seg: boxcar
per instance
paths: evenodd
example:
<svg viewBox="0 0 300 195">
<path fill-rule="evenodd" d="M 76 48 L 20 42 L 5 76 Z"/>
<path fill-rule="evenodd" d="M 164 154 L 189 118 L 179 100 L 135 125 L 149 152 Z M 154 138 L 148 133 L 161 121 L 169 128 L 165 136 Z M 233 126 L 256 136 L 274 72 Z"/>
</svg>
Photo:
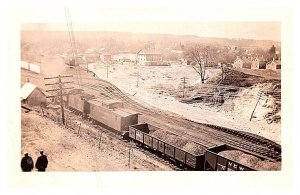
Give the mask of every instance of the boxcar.
<svg viewBox="0 0 300 195">
<path fill-rule="evenodd" d="M 238 149 L 233 147 L 225 144 L 223 145 L 222 145 L 207 149 L 205 152 L 205 163 L 204 168 L 205 170 L 224 171 L 254 171 L 254 169 L 224 157 L 219 155 L 218 153 L 223 151 L 230 150 L 240 150 Z"/>
<path fill-rule="evenodd" d="M 84 101 L 81 96 L 82 95 L 75 94 L 77 95 L 72 95 L 74 94 L 70 95 L 69 94 L 68 103 L 69 108 L 76 110 L 78 112 L 83 113 L 84 111 Z"/>
<path fill-rule="evenodd" d="M 90 115 L 90 105 L 88 102 L 88 100 L 92 99 L 96 96 L 88 94 L 83 92 L 82 90 L 75 89 L 70 92 L 71 94 L 67 96 L 66 103 L 70 109 L 74 110 L 75 111 L 84 116 L 87 116 L 89 113 Z"/>
<path fill-rule="evenodd" d="M 132 110 L 123 108 L 111 109 L 101 106 L 103 105 L 101 100 L 94 99 L 89 101 L 88 102 L 90 106 L 90 117 L 101 125 L 107 128 L 115 130 L 117 133 L 121 133 L 127 131 L 128 131 L 130 125 L 137 124 L 138 122 L 138 113 Z"/>
</svg>

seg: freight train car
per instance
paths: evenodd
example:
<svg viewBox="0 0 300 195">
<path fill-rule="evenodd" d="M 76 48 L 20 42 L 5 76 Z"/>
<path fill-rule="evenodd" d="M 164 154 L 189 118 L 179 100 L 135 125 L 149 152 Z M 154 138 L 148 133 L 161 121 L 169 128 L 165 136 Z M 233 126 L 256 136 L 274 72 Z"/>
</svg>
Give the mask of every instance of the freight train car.
<svg viewBox="0 0 300 195">
<path fill-rule="evenodd" d="M 249 167 L 241 164 L 233 160 L 220 155 L 220 152 L 229 151 L 241 151 L 237 148 L 235 148 L 225 144 L 223 145 L 222 145 L 207 149 L 205 153 L 205 170 L 222 171 L 254 171 L 255 169 Z"/>
<path fill-rule="evenodd" d="M 101 125 L 112 130 L 118 134 L 122 134 L 127 131 L 130 125 L 137 124 L 138 122 L 138 113 L 130 109 L 115 107 L 113 106 L 120 105 L 120 103 L 113 102 L 113 104 L 112 105 L 108 105 L 100 99 L 92 99 L 94 100 L 89 100 L 88 102 L 90 106 L 90 118 Z M 113 107 L 112 109 L 109 107 Z"/>
<path fill-rule="evenodd" d="M 154 126 L 144 123 L 142 124 L 133 125 L 129 126 L 129 138 L 135 142 L 139 145 L 143 147 L 145 147 L 159 155 L 160 155 L 171 160 L 176 164 L 183 167 L 194 170 L 203 170 L 204 168 L 204 153 L 206 148 L 205 146 L 201 146 L 203 151 L 202 154 L 194 154 L 190 152 L 188 152 L 180 148 L 160 139 L 149 134 L 149 132 L 155 128 Z"/>
<path fill-rule="evenodd" d="M 88 102 L 88 100 L 93 99 L 95 96 L 88 94 L 81 92 L 83 91 L 78 91 L 74 92 L 74 91 L 69 95 L 68 96 L 66 101 L 68 106 L 71 110 L 72 110 L 85 117 L 87 117 L 90 113 L 90 106 Z"/>
</svg>

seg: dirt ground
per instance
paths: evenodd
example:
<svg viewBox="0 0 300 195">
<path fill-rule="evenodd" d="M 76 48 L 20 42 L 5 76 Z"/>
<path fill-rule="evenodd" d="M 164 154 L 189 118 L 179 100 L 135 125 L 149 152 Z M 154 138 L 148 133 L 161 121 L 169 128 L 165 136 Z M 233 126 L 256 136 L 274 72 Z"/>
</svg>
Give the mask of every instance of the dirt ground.
<svg viewBox="0 0 300 195">
<path fill-rule="evenodd" d="M 235 98 L 231 98 L 221 105 L 202 103 L 198 103 L 188 104 L 180 102 L 182 90 L 182 76 L 187 78 L 187 85 L 192 89 L 190 95 L 194 95 L 195 91 L 203 89 L 204 85 L 198 83 L 198 76 L 191 67 L 179 65 L 157 67 L 143 66 L 139 67 L 131 65 L 112 65 L 108 67 L 102 64 L 90 64 L 89 68 L 96 73 L 99 78 L 107 80 L 114 84 L 126 93 L 129 97 L 145 106 L 154 106 L 180 115 L 193 121 L 223 126 L 253 133 L 260 135 L 279 143 L 281 142 L 280 129 L 280 123 L 275 123 L 267 124 L 263 117 L 268 111 L 272 110 L 272 101 L 264 98 L 259 102 L 252 121 L 249 121 L 252 110 L 258 99 L 257 94 L 259 90 L 269 88 L 268 84 L 258 84 L 237 91 Z M 27 113 L 22 112 L 22 145 L 21 156 L 26 151 L 30 153 L 35 161 L 38 156 L 40 148 L 44 150 L 49 159 L 49 164 L 48 171 L 116 171 L 139 170 L 173 170 L 173 166 L 159 160 L 155 157 L 146 154 L 133 146 L 131 152 L 131 160 L 130 167 L 128 166 L 129 156 L 129 146 L 121 140 L 113 138 L 103 133 L 101 144 L 101 149 L 98 148 L 100 142 L 88 133 L 83 131 L 79 136 L 74 130 L 63 128 L 52 121 L 33 112 Z M 21 85 L 29 80 L 40 88 L 45 89 L 45 82 L 44 77 L 52 75 L 51 70 L 42 67 L 42 74 L 34 74 L 22 69 Z M 87 122 L 73 114 L 67 113 L 67 117 L 82 124 L 82 129 L 93 129 Z M 206 81 L 209 83 L 214 81 L 220 74 L 220 70 L 216 69 L 207 69 L 208 76 Z M 52 68 L 57 70 L 56 74 L 64 74 L 66 67 L 61 67 L 56 69 L 54 65 Z M 55 66 L 64 66 L 59 63 Z"/>
<path fill-rule="evenodd" d="M 258 94 L 259 90 L 270 89 L 270 83 L 264 82 L 265 80 L 254 76 L 250 76 L 247 81 L 253 79 L 250 87 L 239 87 L 234 98 L 230 98 L 221 105 L 204 103 L 199 102 L 191 104 L 182 103 L 179 101 L 183 94 L 182 85 L 182 78 L 185 77 L 187 82 L 186 86 L 194 89 L 202 88 L 205 84 L 200 84 L 198 74 L 194 71 L 192 67 L 188 66 L 172 64 L 171 66 L 148 66 L 126 65 L 118 65 L 116 64 L 107 66 L 102 63 L 97 64 L 90 64 L 89 69 L 96 73 L 99 78 L 107 80 L 114 84 L 126 93 L 131 98 L 140 103 L 157 107 L 173 112 L 191 120 L 202 123 L 213 124 L 256 134 L 267 138 L 280 144 L 281 142 L 281 125 L 280 121 L 275 123 L 268 124 L 264 117 L 268 113 L 273 111 L 273 107 L 275 100 L 269 97 L 265 96 L 259 101 L 253 115 L 254 117 L 250 120 L 251 115 L 258 100 Z M 207 69 L 207 78 L 206 83 L 213 83 L 221 73 L 221 69 Z M 277 76 L 281 74 L 273 74 Z M 276 80 L 277 83 L 281 81 Z"/>
<path fill-rule="evenodd" d="M 62 127 L 47 118 L 40 116 L 37 112 L 33 111 L 28 113 L 22 112 L 22 121 L 21 156 L 26 151 L 30 154 L 35 162 L 39 154 L 39 150 L 44 150 L 49 162 L 47 171 L 130 171 L 134 170 L 137 171 L 172 170 L 169 164 L 158 160 L 157 159 L 146 154 L 135 147 L 133 143 L 125 143 L 124 141 L 111 137 L 103 132 L 101 139 L 100 150 L 99 147 L 99 140 L 95 139 L 90 135 L 81 131 L 80 135 L 77 134 L 77 131 L 73 131 Z M 129 164 L 129 149 L 132 145 L 130 157 L 130 167 Z M 90 124 L 82 124 L 82 129 L 85 125 L 87 126 Z"/>
</svg>

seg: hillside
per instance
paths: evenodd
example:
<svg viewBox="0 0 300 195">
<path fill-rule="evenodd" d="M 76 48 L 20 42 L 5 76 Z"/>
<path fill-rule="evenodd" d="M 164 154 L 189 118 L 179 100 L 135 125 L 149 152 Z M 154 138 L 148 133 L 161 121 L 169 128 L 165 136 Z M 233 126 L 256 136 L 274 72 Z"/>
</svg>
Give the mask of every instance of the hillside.
<svg viewBox="0 0 300 195">
<path fill-rule="evenodd" d="M 139 51 L 140 49 L 148 46 L 160 50 L 167 48 L 176 49 L 181 49 L 181 45 L 185 46 L 196 43 L 207 44 L 211 44 L 215 46 L 222 47 L 227 46 L 243 48 L 264 48 L 262 49 L 270 48 L 273 44 L 277 48 L 281 46 L 280 42 L 277 42 L 269 40 L 237 39 L 217 38 L 202 37 L 191 35 L 182 35 L 160 34 L 139 33 L 121 32 L 100 32 L 92 31 L 88 32 L 82 31 L 74 32 L 76 42 L 78 43 L 78 47 L 81 49 L 93 48 L 97 50 L 101 48 L 108 48 L 112 51 L 128 50 L 135 51 Z M 21 47 L 24 48 L 26 44 L 26 50 L 32 52 L 45 52 L 51 54 L 61 53 L 70 47 L 68 31 L 31 31 L 21 31 Z"/>
</svg>

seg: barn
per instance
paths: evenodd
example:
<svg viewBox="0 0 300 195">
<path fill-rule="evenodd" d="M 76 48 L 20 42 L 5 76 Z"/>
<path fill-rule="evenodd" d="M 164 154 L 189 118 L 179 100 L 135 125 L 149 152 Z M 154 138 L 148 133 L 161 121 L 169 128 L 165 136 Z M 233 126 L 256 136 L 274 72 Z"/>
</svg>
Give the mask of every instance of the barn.
<svg viewBox="0 0 300 195">
<path fill-rule="evenodd" d="M 40 89 L 33 84 L 31 83 L 27 83 L 23 85 L 21 89 L 21 100 L 24 104 L 25 103 L 30 106 L 42 106 L 40 105 L 46 104 L 46 94 Z"/>
</svg>

